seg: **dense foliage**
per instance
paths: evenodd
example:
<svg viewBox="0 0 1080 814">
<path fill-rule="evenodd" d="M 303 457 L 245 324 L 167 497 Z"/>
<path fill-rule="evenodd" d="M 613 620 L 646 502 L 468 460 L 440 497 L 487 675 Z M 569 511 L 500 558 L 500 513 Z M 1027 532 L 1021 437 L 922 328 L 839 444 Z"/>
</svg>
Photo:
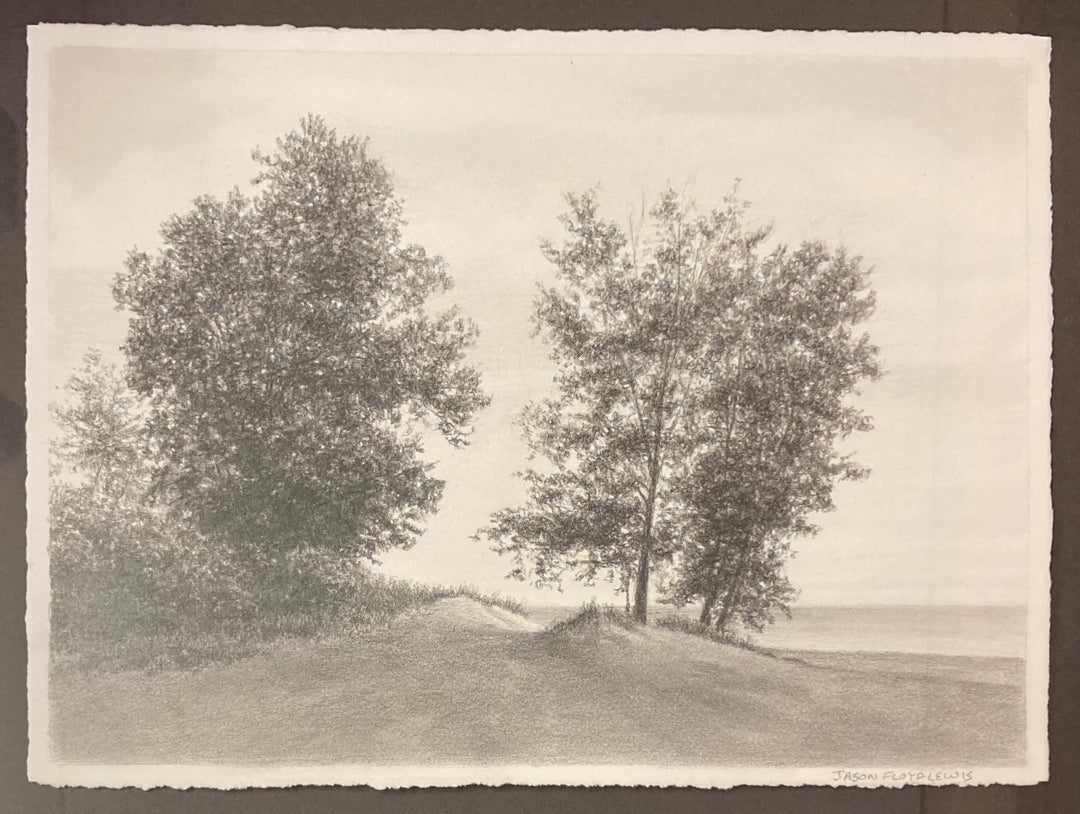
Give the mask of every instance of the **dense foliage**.
<svg viewBox="0 0 1080 814">
<path fill-rule="evenodd" d="M 58 431 L 51 448 L 50 535 L 51 618 L 55 645 L 90 647 L 126 635 L 174 631 L 185 623 L 196 624 L 242 616 L 248 611 L 253 595 L 244 585 L 244 573 L 226 546 L 212 545 L 179 517 L 168 519 L 150 496 L 155 451 L 145 429 L 146 404 L 128 389 L 116 366 L 102 363 L 99 354 L 92 351 L 66 385 L 65 399 L 52 405 L 52 417 Z"/>
<path fill-rule="evenodd" d="M 63 398 L 51 405 L 56 434 L 51 453 L 50 529 L 51 641 L 54 658 L 77 669 L 114 669 L 182 667 L 241 657 L 282 636 L 301 636 L 385 624 L 403 612 L 447 597 L 464 596 L 521 613 L 521 605 L 511 600 L 481 594 L 468 586 L 427 586 L 373 574 L 362 554 L 312 547 L 275 554 L 236 550 L 225 538 L 202 535 L 190 518 L 155 497 L 151 487 L 157 457 L 146 427 L 147 403 L 128 389 L 120 370 L 92 352 L 67 384 Z"/>
<path fill-rule="evenodd" d="M 356 138 L 340 138 L 318 118 L 307 118 L 299 130 L 279 140 L 274 155 L 254 154 L 261 167 L 252 197 L 235 190 L 224 200 L 201 197 L 189 213 L 171 218 L 163 227 L 164 246 L 155 256 L 134 251 L 113 289 L 118 304 L 132 313 L 126 345 L 130 384 L 151 403 L 149 433 L 159 446 L 163 465 L 157 473 L 169 503 L 190 514 L 203 534 L 222 535 L 237 545 L 266 553 L 314 546 L 372 556 L 391 547 L 409 547 L 421 530 L 422 519 L 436 508 L 443 486 L 424 457 L 423 430 L 432 426 L 454 445 L 466 444 L 473 413 L 486 403 L 477 372 L 463 361 L 476 329 L 452 308 L 434 312 L 428 300 L 452 286 L 443 262 L 417 246 L 403 244 L 401 211 L 386 170 Z"/>
<path fill-rule="evenodd" d="M 846 400 L 860 382 L 878 375 L 875 347 L 855 328 L 872 313 L 873 299 L 858 261 L 811 242 L 794 251 L 782 246 L 765 250 L 769 231 L 745 226 L 746 205 L 729 196 L 722 208 L 702 216 L 669 191 L 652 211 L 648 236 L 601 219 L 595 195 L 569 196 L 565 245 L 544 247 L 556 271 L 557 285 L 541 289 L 534 316 L 559 368 L 557 396 L 526 409 L 522 420 L 529 443 L 541 461 L 521 474 L 529 488 L 526 505 L 499 510 L 481 533 L 514 559 L 512 575 L 540 583 L 557 581 L 568 570 L 589 581 L 600 575 L 634 586 L 634 615 L 646 619 L 650 576 L 658 564 L 671 571 L 670 598 L 678 603 L 703 600 L 702 620 L 723 629 L 734 616 L 757 628 L 793 596 L 783 569 L 793 535 L 811 533 L 810 514 L 831 508 L 831 487 L 838 479 L 862 477 L 867 473 L 836 451 L 837 441 L 854 431 L 869 429 L 869 420 Z"/>
</svg>

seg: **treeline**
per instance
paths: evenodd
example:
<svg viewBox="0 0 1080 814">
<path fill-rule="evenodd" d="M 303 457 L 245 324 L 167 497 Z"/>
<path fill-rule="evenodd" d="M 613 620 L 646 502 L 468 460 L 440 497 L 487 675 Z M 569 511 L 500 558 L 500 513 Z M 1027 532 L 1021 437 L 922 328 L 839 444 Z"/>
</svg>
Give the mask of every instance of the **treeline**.
<svg viewBox="0 0 1080 814">
<path fill-rule="evenodd" d="M 131 316 L 121 364 L 113 367 L 92 352 L 53 410 L 51 553 L 53 642 L 61 650 L 106 649 L 117 641 L 158 636 L 184 653 L 196 632 L 226 635 L 228 642 L 376 621 L 448 592 L 376 578 L 367 567 L 382 551 L 412 546 L 443 495 L 422 441 L 434 430 L 455 446 L 467 445 L 474 417 L 490 400 L 466 357 L 477 329 L 454 308 L 436 309 L 433 299 L 453 284 L 443 261 L 402 240 L 402 213 L 387 171 L 359 139 L 341 136 L 311 116 L 268 155 L 257 151 L 252 193 L 199 198 L 190 211 L 167 220 L 156 253 L 133 251 L 112 287 L 116 303 Z M 615 580 L 644 622 L 651 580 L 675 603 L 703 602 L 702 622 L 722 630 L 735 621 L 758 628 L 794 596 L 783 570 L 795 536 L 812 533 L 811 515 L 830 508 L 833 483 L 867 473 L 837 450 L 840 439 L 871 424 L 847 398 L 877 373 L 876 349 L 856 327 L 872 313 L 873 299 L 858 259 L 811 242 L 796 249 L 769 245 L 769 231 L 746 226 L 745 205 L 731 195 L 720 209 L 702 215 L 672 192 L 628 231 L 600 217 L 595 194 L 569 197 L 566 243 L 543 247 L 558 281 L 538 294 L 534 317 L 558 367 L 557 396 L 527 408 L 521 422 L 537 459 L 522 475 L 530 489 L 527 504 L 498 512 L 478 535 L 513 558 L 512 577 L 554 583 L 565 574 Z"/>
</svg>

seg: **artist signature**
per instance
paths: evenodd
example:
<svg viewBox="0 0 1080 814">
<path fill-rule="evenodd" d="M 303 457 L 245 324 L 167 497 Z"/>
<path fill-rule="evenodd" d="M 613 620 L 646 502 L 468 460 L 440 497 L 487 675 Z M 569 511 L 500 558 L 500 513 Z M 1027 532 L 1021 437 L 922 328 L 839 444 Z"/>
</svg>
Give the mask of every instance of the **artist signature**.
<svg viewBox="0 0 1080 814">
<path fill-rule="evenodd" d="M 913 784 L 965 784 L 973 781 L 974 771 L 965 769 L 949 770 L 899 770 L 867 771 L 845 770 L 832 770 L 832 783 L 871 783 L 894 784 L 906 783 Z"/>
</svg>

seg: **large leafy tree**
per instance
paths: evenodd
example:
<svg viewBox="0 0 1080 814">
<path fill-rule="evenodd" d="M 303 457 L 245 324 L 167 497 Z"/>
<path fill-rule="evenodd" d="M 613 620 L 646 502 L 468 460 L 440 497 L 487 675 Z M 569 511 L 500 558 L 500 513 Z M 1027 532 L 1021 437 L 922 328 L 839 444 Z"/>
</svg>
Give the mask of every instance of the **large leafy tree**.
<svg viewBox="0 0 1080 814">
<path fill-rule="evenodd" d="M 746 205 L 729 196 L 722 208 L 701 216 L 669 191 L 650 213 L 651 221 L 627 232 L 599 216 L 595 195 L 570 196 L 565 245 L 544 248 L 556 271 L 557 285 L 542 289 L 534 316 L 559 368 L 557 396 L 527 409 L 523 419 L 536 463 L 522 475 L 529 489 L 526 504 L 497 512 L 483 534 L 515 561 L 514 576 L 552 582 L 568 570 L 591 580 L 601 571 L 633 581 L 635 618 L 646 620 L 650 576 L 657 565 L 673 564 L 672 597 L 677 602 L 703 599 L 708 608 L 705 618 L 724 626 L 736 607 L 754 624 L 792 595 L 782 569 L 792 535 L 810 530 L 807 514 L 827 507 L 831 479 L 861 474 L 852 462 L 833 453 L 835 438 L 868 425 L 861 413 L 840 403 L 860 379 L 875 374 L 873 346 L 853 328 L 869 314 L 873 304 L 858 262 L 815 245 L 765 252 L 769 230 L 745 226 Z"/>
<path fill-rule="evenodd" d="M 443 261 L 403 242 L 401 205 L 392 190 L 390 174 L 356 137 L 340 137 L 319 119 L 310 116 L 269 155 L 253 153 L 260 167 L 251 195 L 235 190 L 224 200 L 200 197 L 190 212 L 170 218 L 162 227 L 163 247 L 154 255 L 133 251 L 113 289 L 118 304 L 132 313 L 125 347 L 131 386 L 151 401 L 149 432 L 161 448 L 160 491 L 207 533 L 262 552 L 316 546 L 368 555 L 412 544 L 426 515 L 435 509 L 443 488 L 424 456 L 424 435 L 434 428 L 455 446 L 467 443 L 473 413 L 486 403 L 477 372 L 464 361 L 476 329 L 453 308 L 437 311 L 429 301 L 452 286 Z"/>
</svg>

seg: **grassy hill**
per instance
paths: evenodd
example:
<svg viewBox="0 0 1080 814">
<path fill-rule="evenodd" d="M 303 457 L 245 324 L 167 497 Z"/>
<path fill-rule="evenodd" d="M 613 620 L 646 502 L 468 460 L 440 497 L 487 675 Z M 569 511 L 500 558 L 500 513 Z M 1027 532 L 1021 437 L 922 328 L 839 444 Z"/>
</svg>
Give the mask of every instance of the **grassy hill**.
<svg viewBox="0 0 1080 814">
<path fill-rule="evenodd" d="M 312 640 L 287 640 L 247 659 L 185 671 L 94 673 L 57 669 L 51 684 L 53 750 L 62 761 L 122 763 L 344 763 L 357 764 L 616 763 L 802 765 L 897 763 L 995 764 L 1021 761 L 1024 723 L 1022 665 L 1018 660 L 857 654 L 776 657 L 710 642 L 678 631 L 621 626 L 599 619 L 547 629 L 519 614 L 459 595 L 402 615 L 385 628 Z"/>
</svg>

